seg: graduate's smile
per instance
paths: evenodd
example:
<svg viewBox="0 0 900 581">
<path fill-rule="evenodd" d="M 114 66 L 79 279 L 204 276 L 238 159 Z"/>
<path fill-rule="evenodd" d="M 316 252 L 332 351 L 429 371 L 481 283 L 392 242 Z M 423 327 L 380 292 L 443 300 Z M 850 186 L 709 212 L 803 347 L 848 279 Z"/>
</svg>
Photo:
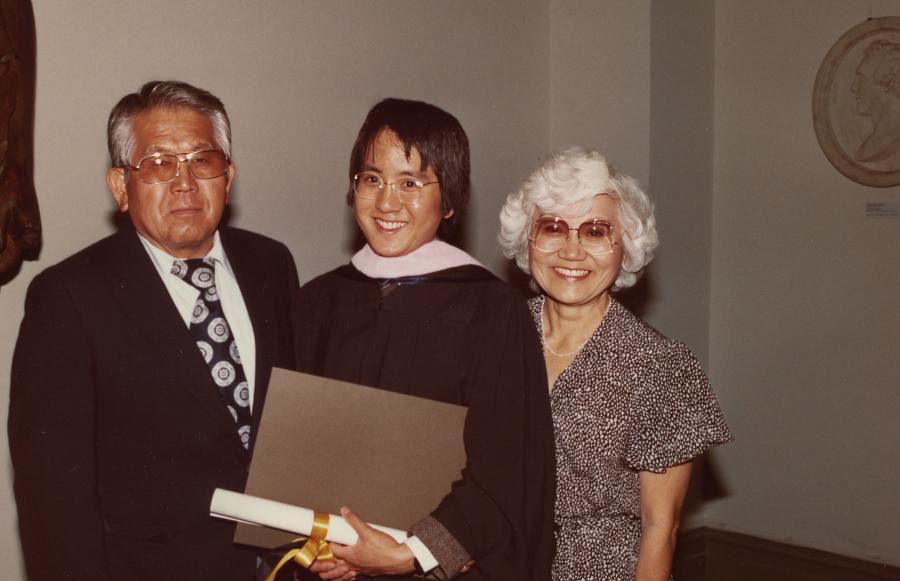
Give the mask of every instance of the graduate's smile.
<svg viewBox="0 0 900 581">
<path fill-rule="evenodd" d="M 376 224 L 382 232 L 390 234 L 394 234 L 395 233 L 408 224 L 408 222 L 402 221 L 390 221 L 378 218 L 374 218 Z"/>
</svg>

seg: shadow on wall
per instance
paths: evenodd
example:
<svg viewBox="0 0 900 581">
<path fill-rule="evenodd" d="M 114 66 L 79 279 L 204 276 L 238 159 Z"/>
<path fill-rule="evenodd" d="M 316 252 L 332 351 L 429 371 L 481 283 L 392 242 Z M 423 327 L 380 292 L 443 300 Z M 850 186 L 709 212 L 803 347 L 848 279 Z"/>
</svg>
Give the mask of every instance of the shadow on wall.
<svg viewBox="0 0 900 581">
<path fill-rule="evenodd" d="M 730 496 L 731 492 L 725 484 L 715 460 L 716 450 L 711 450 L 694 461 L 691 481 L 682 511 L 682 522 L 701 511 L 703 503 Z"/>
</svg>

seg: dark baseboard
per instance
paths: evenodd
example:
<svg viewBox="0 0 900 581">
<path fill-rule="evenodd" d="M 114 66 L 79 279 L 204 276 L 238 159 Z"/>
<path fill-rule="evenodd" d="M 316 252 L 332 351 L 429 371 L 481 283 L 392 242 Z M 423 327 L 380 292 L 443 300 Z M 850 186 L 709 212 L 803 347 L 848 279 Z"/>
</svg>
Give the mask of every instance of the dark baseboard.
<svg viewBox="0 0 900 581">
<path fill-rule="evenodd" d="M 768 540 L 757 537 L 708 528 L 699 528 L 680 534 L 673 567 L 676 581 L 881 581 L 885 580 L 900 581 L 900 568 L 812 549 Z"/>
</svg>

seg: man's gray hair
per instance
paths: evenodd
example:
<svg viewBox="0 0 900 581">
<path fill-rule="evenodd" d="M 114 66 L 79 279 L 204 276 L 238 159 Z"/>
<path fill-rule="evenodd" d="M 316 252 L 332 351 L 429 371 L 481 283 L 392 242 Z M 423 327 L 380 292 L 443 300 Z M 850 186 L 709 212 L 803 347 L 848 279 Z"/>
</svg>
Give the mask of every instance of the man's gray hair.
<svg viewBox="0 0 900 581">
<path fill-rule="evenodd" d="M 122 167 L 133 164 L 134 143 L 133 119 L 139 114 L 152 109 L 161 108 L 184 108 L 191 109 L 207 116 L 213 125 L 215 145 L 231 158 L 231 128 L 229 119 L 224 106 L 220 99 L 207 91 L 179 81 L 151 81 L 144 84 L 138 92 L 125 95 L 111 111 L 107 129 L 108 147 L 113 167 Z"/>
</svg>

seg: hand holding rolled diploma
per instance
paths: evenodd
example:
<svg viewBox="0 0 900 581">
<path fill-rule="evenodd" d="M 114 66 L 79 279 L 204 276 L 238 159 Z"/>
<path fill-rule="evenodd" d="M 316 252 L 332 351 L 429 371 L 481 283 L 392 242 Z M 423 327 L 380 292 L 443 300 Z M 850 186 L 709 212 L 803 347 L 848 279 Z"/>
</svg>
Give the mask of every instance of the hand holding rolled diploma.
<svg viewBox="0 0 900 581">
<path fill-rule="evenodd" d="M 217 517 L 270 527 L 302 535 L 310 535 L 315 523 L 316 513 L 308 509 L 222 489 L 215 489 L 210 506 L 210 514 Z M 325 540 L 346 545 L 356 544 L 358 537 L 357 530 L 341 516 L 329 515 Z M 407 537 L 406 531 L 362 523 L 368 528 L 385 534 L 396 543 L 401 544 Z"/>
<path fill-rule="evenodd" d="M 369 575 L 394 575 L 410 573 L 415 570 L 415 562 L 413 553 L 405 544 L 399 543 L 392 536 L 369 525 L 347 507 L 341 507 L 341 516 L 346 523 L 350 525 L 358 537 L 358 541 L 351 546 L 332 545 L 332 551 L 337 558 L 344 561 L 349 571 L 363 573 Z M 324 571 L 321 575 L 323 579 L 338 579 L 343 578 L 337 574 L 338 567 L 334 567 L 335 577 L 326 577 Z M 318 572 L 315 568 L 311 568 L 314 572 Z"/>
</svg>

